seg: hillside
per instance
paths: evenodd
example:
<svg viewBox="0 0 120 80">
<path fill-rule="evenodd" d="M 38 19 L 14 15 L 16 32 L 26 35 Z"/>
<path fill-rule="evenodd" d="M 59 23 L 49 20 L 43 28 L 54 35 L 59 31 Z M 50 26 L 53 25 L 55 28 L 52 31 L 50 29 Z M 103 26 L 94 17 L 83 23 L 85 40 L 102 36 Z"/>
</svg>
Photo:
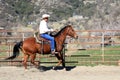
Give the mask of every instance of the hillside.
<svg viewBox="0 0 120 80">
<path fill-rule="evenodd" d="M 18 27 L 23 26 L 27 27 L 29 25 L 33 26 L 31 27 L 33 28 L 39 25 L 39 22 L 41 18 L 42 14 L 47 13 L 51 15 L 50 22 L 51 22 L 50 25 L 54 27 L 59 26 L 59 27 L 69 23 L 74 25 L 77 29 L 87 29 L 85 30 L 92 29 L 120 29 L 120 0 L 0 0 L 0 27 L 2 27 L 6 29 L 11 29 L 14 27 Z"/>
</svg>

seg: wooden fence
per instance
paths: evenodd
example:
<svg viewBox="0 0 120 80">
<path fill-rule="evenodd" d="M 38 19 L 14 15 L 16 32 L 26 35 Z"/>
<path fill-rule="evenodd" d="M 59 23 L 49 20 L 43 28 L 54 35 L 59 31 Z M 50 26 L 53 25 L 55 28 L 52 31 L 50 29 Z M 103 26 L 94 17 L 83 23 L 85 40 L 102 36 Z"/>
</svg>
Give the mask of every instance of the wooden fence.
<svg viewBox="0 0 120 80">
<path fill-rule="evenodd" d="M 76 40 L 69 37 L 67 37 L 66 42 L 65 57 L 66 65 L 96 65 L 101 64 L 114 65 L 118 65 L 120 60 L 120 30 L 87 30 L 83 31 L 84 30 L 80 31 L 76 31 L 79 36 L 80 37 Z M 0 66 L 5 65 L 16 65 L 16 63 L 16 62 L 20 62 L 20 64 L 17 64 L 17 65 L 21 65 L 22 55 L 23 54 L 13 61 L 11 61 L 6 64 L 6 61 L 4 61 L 4 58 L 11 56 L 12 54 L 13 45 L 17 42 L 18 42 L 25 39 L 26 38 L 32 36 L 34 36 L 34 32 L 27 31 L 23 32 L 24 31 L 20 31 L 14 32 L 16 31 L 1 30 L 0 33 Z M 54 57 L 49 57 L 49 55 L 38 55 L 38 59 L 37 57 L 36 61 L 40 60 L 43 65 L 55 65 L 53 64 L 57 62 L 57 59 Z M 11 63 L 11 62 L 15 62 L 15 63 Z M 48 64 L 45 64 L 46 63 Z"/>
</svg>

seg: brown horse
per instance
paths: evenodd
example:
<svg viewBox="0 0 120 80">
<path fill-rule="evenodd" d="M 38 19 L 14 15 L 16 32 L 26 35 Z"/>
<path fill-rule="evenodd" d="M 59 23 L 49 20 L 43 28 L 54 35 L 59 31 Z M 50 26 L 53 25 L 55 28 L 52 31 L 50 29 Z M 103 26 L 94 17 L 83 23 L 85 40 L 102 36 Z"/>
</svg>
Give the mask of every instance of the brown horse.
<svg viewBox="0 0 120 80">
<path fill-rule="evenodd" d="M 40 66 L 36 63 L 35 64 L 36 53 L 39 53 L 40 55 L 41 51 L 41 46 L 42 48 L 43 46 L 43 54 L 50 54 L 50 44 L 45 44 L 42 46 L 43 45 L 41 44 L 36 42 L 36 39 L 33 37 L 29 37 L 31 38 L 27 38 L 23 41 L 16 43 L 13 49 L 13 55 L 10 57 L 6 58 L 6 60 L 11 59 L 12 59 L 16 58 L 19 54 L 19 50 L 20 48 L 23 53 L 24 53 L 24 57 L 23 64 L 26 70 L 27 68 L 27 61 L 30 56 L 31 59 L 31 63 L 35 65 L 36 67 Z M 63 47 L 64 43 L 64 42 L 66 38 L 66 36 L 70 36 L 75 38 L 79 38 L 78 37 L 76 33 L 72 27 L 71 25 L 68 25 L 63 28 L 55 35 L 54 36 L 56 44 L 56 51 L 60 53 L 56 54 L 55 55 L 59 61 L 57 65 L 55 66 L 59 66 L 62 62 L 63 67 L 65 67 L 64 60 L 62 56 L 62 53 L 61 53 L 64 46 Z"/>
</svg>

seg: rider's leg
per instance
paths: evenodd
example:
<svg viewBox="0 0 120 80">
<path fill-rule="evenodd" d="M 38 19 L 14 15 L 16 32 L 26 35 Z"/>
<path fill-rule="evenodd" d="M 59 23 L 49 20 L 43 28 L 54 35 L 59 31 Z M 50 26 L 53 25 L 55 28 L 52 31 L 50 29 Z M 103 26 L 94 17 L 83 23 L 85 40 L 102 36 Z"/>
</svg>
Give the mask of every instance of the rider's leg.
<svg viewBox="0 0 120 80">
<path fill-rule="evenodd" d="M 52 53 L 58 53 L 56 52 L 55 51 L 55 42 L 54 37 L 53 37 L 48 34 L 41 34 L 41 37 L 45 38 L 49 40 L 50 40 L 50 45 Z"/>
</svg>

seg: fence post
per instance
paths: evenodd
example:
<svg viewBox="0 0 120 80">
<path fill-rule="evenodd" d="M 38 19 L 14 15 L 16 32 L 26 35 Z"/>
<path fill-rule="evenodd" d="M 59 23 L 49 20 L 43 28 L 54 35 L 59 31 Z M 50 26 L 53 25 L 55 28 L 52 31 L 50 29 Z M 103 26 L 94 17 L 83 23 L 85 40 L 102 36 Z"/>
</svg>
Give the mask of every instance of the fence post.
<svg viewBox="0 0 120 80">
<path fill-rule="evenodd" d="M 12 48 L 11 43 L 10 42 L 9 45 L 9 56 L 13 55 L 11 54 Z M 9 65 L 11 65 L 11 62 L 8 62 Z M 12 61 L 12 60 L 11 59 L 11 61 Z"/>
<path fill-rule="evenodd" d="M 23 42 L 25 37 L 24 33 L 23 32 L 22 34 Z"/>
<path fill-rule="evenodd" d="M 102 32 L 102 62 L 104 62 L 104 32 Z"/>
</svg>

